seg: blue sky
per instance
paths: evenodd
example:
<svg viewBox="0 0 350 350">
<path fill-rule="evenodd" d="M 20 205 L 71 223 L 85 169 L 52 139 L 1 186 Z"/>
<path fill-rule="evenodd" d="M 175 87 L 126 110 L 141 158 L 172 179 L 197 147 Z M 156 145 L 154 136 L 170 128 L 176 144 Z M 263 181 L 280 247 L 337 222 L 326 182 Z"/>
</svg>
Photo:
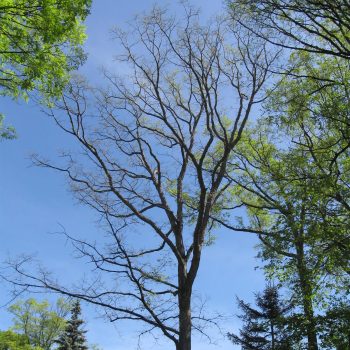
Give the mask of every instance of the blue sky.
<svg viewBox="0 0 350 350">
<path fill-rule="evenodd" d="M 62 237 L 51 233 L 59 231 L 61 223 L 71 234 L 93 236 L 98 234 L 93 213 L 88 209 L 78 205 L 69 192 L 66 181 L 60 174 L 31 166 L 30 155 L 36 153 L 53 158 L 61 148 L 69 146 L 71 142 L 37 106 L 31 103 L 17 102 L 2 97 L 0 109 L 7 117 L 7 121 L 16 127 L 19 136 L 17 140 L 2 142 L 0 146 L 0 261 L 10 256 L 14 257 L 20 254 L 34 254 L 63 281 L 73 281 L 82 272 L 82 262 L 73 258 L 73 252 Z M 215 244 L 205 249 L 196 288 L 208 301 L 208 306 L 210 310 L 232 315 L 237 312 L 235 305 L 235 295 L 251 301 L 254 291 L 262 290 L 264 283 L 262 272 L 254 269 L 256 265 L 254 246 L 256 239 L 248 234 L 233 233 L 223 230 L 217 233 L 217 239 Z M 111 40 L 110 31 L 113 26 L 121 25 L 132 19 L 133 15 L 149 9 L 156 2 L 147 0 L 131 0 L 127 1 L 107 0 L 95 0 L 90 16 L 87 21 L 88 39 L 86 45 L 86 50 L 89 56 L 87 63 L 81 70 L 91 81 L 102 85 L 103 81 L 99 72 L 101 67 L 105 66 L 112 70 L 117 68 L 112 58 L 118 51 L 117 43 Z M 96 343 L 104 350 L 134 350 L 137 346 L 137 330 L 141 326 L 128 323 L 110 324 L 101 319 L 101 312 L 87 305 L 83 305 L 84 316 L 87 320 L 88 337 L 90 342 Z M 219 349 L 226 350 L 236 348 L 220 334 L 214 334 L 218 345 L 210 345 L 204 340 L 195 337 L 193 346 L 194 350 Z M 217 13 L 223 8 L 221 0 L 198 0 L 190 2 L 201 7 L 205 18 Z M 152 338 L 142 341 L 142 350 L 172 348 L 161 341 L 157 342 Z M 0 329 L 7 329 L 11 324 L 11 319 L 3 307 L 0 311 Z M 224 330 L 235 330 L 240 323 L 233 317 L 224 322 Z M 8 299 L 6 285 L 0 285 L 0 304 L 3 305 Z M 172 11 L 177 11 L 179 4 L 175 2 L 169 2 Z M 165 1 L 158 1 L 159 4 L 166 5 Z"/>
</svg>

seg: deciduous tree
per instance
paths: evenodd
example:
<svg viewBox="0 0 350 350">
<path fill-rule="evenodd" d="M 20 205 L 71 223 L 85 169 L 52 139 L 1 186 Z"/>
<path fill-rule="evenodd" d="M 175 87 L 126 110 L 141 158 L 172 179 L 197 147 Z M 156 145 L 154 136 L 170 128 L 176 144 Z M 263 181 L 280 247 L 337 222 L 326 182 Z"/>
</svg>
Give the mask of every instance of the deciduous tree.
<svg viewBox="0 0 350 350">
<path fill-rule="evenodd" d="M 47 103 L 61 94 L 62 90 L 69 80 L 70 73 L 81 65 L 85 59 L 82 45 L 86 37 L 83 23 L 90 10 L 91 0 L 0 0 L 0 96 L 9 96 L 15 98 L 21 97 L 27 100 L 29 92 L 34 91 L 39 92 L 42 102 Z M 13 139 L 15 135 L 13 127 L 3 127 L 2 118 L 0 114 L 0 139 Z"/>
<path fill-rule="evenodd" d="M 11 306 L 9 309 L 10 313 L 14 315 L 14 324 L 13 329 L 18 332 L 22 333 L 29 340 L 29 344 L 34 347 L 38 347 L 44 350 L 48 350 L 52 349 L 56 339 L 63 331 L 66 325 L 65 317 L 69 313 L 70 303 L 68 303 L 62 299 L 58 299 L 55 307 L 51 307 L 48 301 L 39 302 L 34 299 L 29 299 L 25 301 L 19 301 Z"/>
<path fill-rule="evenodd" d="M 23 334 L 18 334 L 12 331 L 0 331 L 0 349 L 3 350 L 40 350 L 40 348 L 38 347 L 34 347 L 31 345 L 27 336 Z"/>
<path fill-rule="evenodd" d="M 216 219 L 221 223 L 235 230 L 256 233 L 263 244 L 261 256 L 268 263 L 266 267 L 268 272 L 272 272 L 284 286 L 289 286 L 302 308 L 306 322 L 303 326 L 307 332 L 309 349 L 317 349 L 318 345 L 316 306 L 320 309 L 319 301 L 327 295 L 332 295 L 335 290 L 345 298 L 349 287 L 349 237 L 348 233 L 349 217 L 347 210 L 349 181 L 348 163 L 349 155 L 349 139 L 347 135 L 347 83 L 344 78 L 348 73 L 344 60 L 335 64 L 339 60 L 333 58 L 329 61 L 311 62 L 302 69 L 333 79 L 334 83 L 325 85 L 323 79 L 315 80 L 305 73 L 302 79 L 291 77 L 284 78 L 273 95 L 270 106 L 270 117 L 245 135 L 245 140 L 234 151 L 236 155 L 232 160 L 232 179 L 236 183 L 234 196 L 237 200 L 237 193 L 241 199 L 236 205 L 245 205 L 251 222 L 231 225 L 225 220 Z"/>
<path fill-rule="evenodd" d="M 22 95 L 26 96 L 26 92 L 36 89 L 46 97 L 58 96 L 68 79 L 68 73 L 78 67 L 82 62 L 84 56 L 81 46 L 85 38 L 84 29 L 82 23 L 88 14 L 92 0 L 29 0 L 0 0 L 0 94 L 15 97 Z"/>
<path fill-rule="evenodd" d="M 236 184 L 233 191 L 236 199 L 235 205 L 244 205 L 249 219 L 247 223 L 243 220 L 235 225 L 225 225 L 233 230 L 257 233 L 262 243 L 262 251 L 260 255 L 267 264 L 265 267 L 269 276 L 278 279 L 285 287 L 289 287 L 294 297 L 295 304 L 302 308 L 304 315 L 308 349 L 313 350 L 317 349 L 317 338 L 314 301 L 326 259 L 325 255 L 318 254 L 320 241 L 319 237 L 326 226 L 324 219 L 312 210 L 315 205 L 324 206 L 321 198 L 317 198 L 308 189 L 308 180 L 303 178 L 299 173 L 307 165 L 308 161 L 305 155 L 277 150 L 274 144 L 268 142 L 267 136 L 257 132 L 257 136 L 253 136 L 253 131 L 240 146 L 233 161 L 233 174 L 232 178 Z M 267 128 L 271 130 L 270 124 Z"/>
<path fill-rule="evenodd" d="M 350 48 L 349 39 L 350 27 L 349 23 L 350 13 L 350 8 L 347 0 L 292 0 L 288 1 L 280 0 L 236 0 L 232 1 L 228 1 L 232 16 L 248 29 L 256 35 L 273 44 L 294 50 L 300 50 L 319 54 L 323 54 L 350 59 Z"/>
<path fill-rule="evenodd" d="M 266 97 L 264 85 L 269 76 L 268 69 L 275 57 L 266 52 L 264 43 L 251 38 L 240 26 L 233 27 L 221 19 L 201 26 L 196 11 L 186 7 L 182 21 L 170 16 L 164 10 L 156 8 L 149 15 L 136 19 L 127 33 L 120 31 L 115 32 L 124 50 L 123 55 L 119 56 L 119 64 L 126 64 L 128 77 L 123 79 L 106 73 L 111 88 L 97 94 L 82 81 L 72 85 L 63 96 L 63 101 L 52 114 L 59 126 L 76 140 L 86 158 L 77 158 L 71 153 L 66 153 L 67 164 L 56 164 L 35 159 L 39 165 L 60 171 L 70 179 L 73 192 L 81 202 L 92 208 L 99 214 L 109 240 L 106 244 L 69 237 L 82 256 L 91 260 L 98 272 L 94 282 L 75 289 L 62 286 L 52 280 L 45 274 L 35 276 L 26 272 L 20 263 L 11 264 L 18 275 L 14 285 L 35 288 L 45 288 L 73 296 L 103 307 L 110 320 L 138 320 L 147 325 L 145 332 L 160 331 L 179 350 L 191 350 L 192 330 L 205 334 L 204 325 L 216 323 L 210 316 L 202 313 L 193 302 L 193 289 L 200 265 L 203 251 L 214 228 L 211 214 L 220 210 L 232 181 L 225 176 L 231 153 L 239 143 L 253 107 Z"/>
<path fill-rule="evenodd" d="M 329 308 L 325 314 L 321 316 L 319 321 L 322 332 L 321 337 L 322 345 L 324 349 L 331 349 L 344 350 L 349 349 L 350 345 L 350 309 L 348 300 L 343 300 L 331 303 Z"/>
</svg>

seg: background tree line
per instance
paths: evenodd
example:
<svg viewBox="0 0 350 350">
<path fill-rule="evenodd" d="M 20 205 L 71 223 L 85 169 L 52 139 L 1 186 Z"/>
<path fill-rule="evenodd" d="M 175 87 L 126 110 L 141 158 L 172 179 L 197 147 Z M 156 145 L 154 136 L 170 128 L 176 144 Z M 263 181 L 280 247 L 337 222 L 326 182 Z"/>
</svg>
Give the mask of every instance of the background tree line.
<svg viewBox="0 0 350 350">
<path fill-rule="evenodd" d="M 12 305 L 8 309 L 9 313 L 13 315 L 13 325 L 8 331 L 0 331 L 0 350 L 50 350 L 54 349 L 61 350 L 87 350 L 88 348 L 85 336 L 86 331 L 83 326 L 84 322 L 81 318 L 81 310 L 79 301 L 72 302 L 59 298 L 54 306 L 50 305 L 48 301 L 39 302 L 34 299 L 21 300 Z M 71 315 L 68 319 L 69 313 Z"/>
</svg>

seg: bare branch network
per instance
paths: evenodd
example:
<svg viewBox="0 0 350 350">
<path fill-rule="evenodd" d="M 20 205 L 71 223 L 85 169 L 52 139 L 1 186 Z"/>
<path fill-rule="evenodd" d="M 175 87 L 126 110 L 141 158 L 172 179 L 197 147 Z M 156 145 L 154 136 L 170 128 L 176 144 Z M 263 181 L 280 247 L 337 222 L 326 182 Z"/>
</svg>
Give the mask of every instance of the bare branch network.
<svg viewBox="0 0 350 350">
<path fill-rule="evenodd" d="M 231 171 L 229 159 L 254 109 L 266 96 L 264 85 L 268 79 L 270 66 L 276 57 L 266 51 L 265 43 L 248 34 L 242 27 L 222 18 L 204 26 L 200 25 L 197 11 L 189 8 L 184 9 L 185 15 L 181 21 L 168 15 L 165 11 L 155 8 L 149 15 L 136 18 L 127 34 L 117 29 L 114 33 L 123 48 L 123 54 L 116 59 L 122 66 L 128 67 L 126 75 L 121 78 L 105 72 L 110 87 L 102 91 L 90 87 L 81 79 L 77 79 L 66 91 L 62 100 L 51 113 L 59 127 L 77 141 L 83 151 L 79 155 L 68 152 L 64 154 L 65 163 L 57 164 L 35 158 L 36 163 L 41 166 L 54 169 L 66 175 L 77 198 L 100 215 L 102 226 L 108 235 L 109 243 L 90 242 L 67 236 L 80 254 L 94 264 L 94 282 L 75 288 L 65 288 L 44 272 L 34 275 L 25 271 L 24 265 L 16 263 L 11 265 L 16 271 L 15 285 L 34 290 L 44 288 L 76 297 L 103 307 L 111 321 L 124 319 L 141 321 L 146 324 L 149 332 L 159 331 L 174 343 L 177 349 L 186 350 L 191 348 L 191 329 L 204 333 L 205 325 L 217 322 L 191 304 L 194 284 L 200 264 L 203 247 L 210 241 L 210 233 L 218 225 L 221 209 L 229 198 L 228 189 L 233 180 L 226 174 Z"/>
<path fill-rule="evenodd" d="M 236 0 L 234 1 L 228 1 L 232 10 L 231 15 L 244 27 L 259 37 L 274 45 L 294 50 L 299 50 L 313 53 L 324 54 L 349 59 L 350 55 L 350 50 L 348 34 L 350 29 L 350 4 L 348 0 L 310 0 L 306 1 L 300 0 Z"/>
</svg>

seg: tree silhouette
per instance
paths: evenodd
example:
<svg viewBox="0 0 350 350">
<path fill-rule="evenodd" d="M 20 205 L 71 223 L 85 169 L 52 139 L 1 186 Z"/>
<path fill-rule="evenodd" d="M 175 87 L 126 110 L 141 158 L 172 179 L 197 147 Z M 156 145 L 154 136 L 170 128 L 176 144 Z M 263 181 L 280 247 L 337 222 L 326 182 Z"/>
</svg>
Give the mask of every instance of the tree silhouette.
<svg viewBox="0 0 350 350">
<path fill-rule="evenodd" d="M 229 338 L 235 345 L 241 345 L 243 350 L 284 350 L 291 349 L 291 336 L 287 334 L 286 324 L 284 321 L 286 316 L 291 309 L 293 305 L 283 305 L 283 302 L 280 300 L 277 287 L 271 286 L 267 286 L 262 294 L 257 294 L 255 299 L 258 309 L 253 308 L 247 303 L 238 298 L 238 305 L 243 313 L 239 317 L 244 324 L 239 336 L 232 333 L 227 334 Z"/>
<path fill-rule="evenodd" d="M 93 209 L 101 220 L 100 224 L 106 235 L 103 242 L 99 239 L 93 242 L 64 233 L 80 254 L 93 264 L 95 270 L 90 273 L 92 284 L 85 279 L 75 288 L 53 280 L 40 267 L 37 274 L 25 272 L 25 265 L 18 261 L 10 265 L 16 277 L 4 277 L 14 283 L 15 288 L 47 289 L 77 298 L 101 307 L 110 321 L 127 320 L 140 321 L 147 327 L 140 334 L 161 332 L 179 350 L 191 350 L 192 332 L 203 333 L 217 318 L 203 313 L 202 305 L 192 297 L 202 258 L 202 253 L 215 229 L 213 218 L 232 205 L 227 202 L 228 190 L 233 182 L 225 176 L 230 169 L 229 160 L 241 138 L 252 111 L 266 96 L 265 82 L 270 78 L 269 67 L 277 57 L 268 53 L 258 41 L 251 41 L 242 28 L 217 20 L 209 25 L 201 25 L 198 11 L 185 7 L 183 19 L 175 21 L 172 14 L 155 7 L 149 15 L 138 17 L 127 32 L 115 31 L 124 53 L 118 57 L 120 64 L 130 66 L 133 76 L 116 76 L 105 72 L 110 87 L 99 91 L 78 80 L 73 82 L 50 113 L 59 127 L 74 139 L 85 151 L 81 156 L 67 150 L 66 156 L 55 162 L 36 157 L 34 161 L 37 165 L 58 171 L 68 176 L 74 193 L 80 202 Z"/>
</svg>

